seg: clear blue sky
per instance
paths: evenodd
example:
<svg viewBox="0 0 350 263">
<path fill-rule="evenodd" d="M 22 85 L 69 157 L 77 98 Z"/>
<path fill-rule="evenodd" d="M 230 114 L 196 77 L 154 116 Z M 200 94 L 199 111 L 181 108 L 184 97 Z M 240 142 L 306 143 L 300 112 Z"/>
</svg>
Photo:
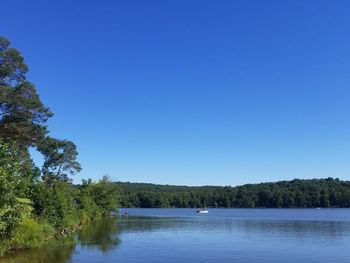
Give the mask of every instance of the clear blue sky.
<svg viewBox="0 0 350 263">
<path fill-rule="evenodd" d="M 50 107 L 55 114 L 48 124 L 53 136 L 70 139 L 76 143 L 80 152 L 79 159 L 83 166 L 83 172 L 74 178 L 77 183 L 82 178 L 98 178 L 107 173 L 115 180 L 190 185 L 236 185 L 246 183 L 301 178 L 339 177 L 350 181 L 350 1 L 276 1 L 219 1 L 178 1 L 82 1 L 36 1 L 0 0 L 0 34 L 8 38 L 22 52 L 30 69 L 29 78 L 36 86 L 44 103 Z"/>
</svg>

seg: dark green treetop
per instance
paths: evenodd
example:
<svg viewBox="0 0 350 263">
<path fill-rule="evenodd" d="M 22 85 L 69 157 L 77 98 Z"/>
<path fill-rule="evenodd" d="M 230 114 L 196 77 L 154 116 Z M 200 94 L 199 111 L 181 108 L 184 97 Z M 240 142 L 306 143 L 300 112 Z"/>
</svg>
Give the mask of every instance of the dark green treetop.
<svg viewBox="0 0 350 263">
<path fill-rule="evenodd" d="M 22 150 L 26 150 L 30 146 L 35 146 L 44 140 L 47 129 L 45 123 L 52 115 L 51 111 L 42 103 L 33 84 L 26 79 L 26 75 L 28 68 L 18 50 L 9 47 L 10 43 L 4 38 L 0 37 L 0 138 L 6 141 L 15 141 Z"/>
<path fill-rule="evenodd" d="M 76 160 L 78 154 L 75 144 L 67 140 L 59 140 L 48 136 L 47 120 L 54 115 L 41 101 L 39 96 L 33 84 L 27 80 L 26 75 L 28 68 L 23 58 L 18 50 L 10 47 L 10 42 L 6 39 L 0 36 L 0 140 L 4 141 L 15 142 L 21 154 L 21 158 L 23 174 L 28 174 L 33 165 L 29 153 L 29 148 L 33 147 L 39 150 L 44 156 L 45 161 L 42 170 L 44 174 L 55 174 L 57 178 L 67 180 L 67 173 L 73 174 L 81 170 L 80 164 Z"/>
<path fill-rule="evenodd" d="M 69 180 L 68 174 L 73 175 L 81 170 L 81 166 L 76 160 L 78 153 L 76 149 L 76 145 L 70 141 L 64 140 L 60 140 L 50 137 L 46 137 L 42 144 L 40 144 L 39 149 L 44 155 L 44 162 L 42 170 L 43 174 L 46 178 L 51 180 L 58 179 L 65 181 Z"/>
</svg>

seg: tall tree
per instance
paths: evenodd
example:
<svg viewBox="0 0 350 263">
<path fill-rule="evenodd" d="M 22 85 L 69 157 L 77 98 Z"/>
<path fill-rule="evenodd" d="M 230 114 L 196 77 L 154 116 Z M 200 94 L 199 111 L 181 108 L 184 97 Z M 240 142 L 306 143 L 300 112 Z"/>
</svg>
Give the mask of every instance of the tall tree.
<svg viewBox="0 0 350 263">
<path fill-rule="evenodd" d="M 6 141 L 15 141 L 20 148 L 25 152 L 31 146 L 35 146 L 44 139 L 47 132 L 46 122 L 52 115 L 51 111 L 41 102 L 34 86 L 26 78 L 26 74 L 28 70 L 23 58 L 18 50 L 9 47 L 10 42 L 4 38 L 0 36 L 0 138 Z"/>
<path fill-rule="evenodd" d="M 28 68 L 23 58 L 18 50 L 10 47 L 10 42 L 6 39 L 0 36 L 0 140 L 14 142 L 18 145 L 22 174 L 26 175 L 33 172 L 33 163 L 30 157 L 29 150 L 30 147 L 35 147 L 44 155 L 45 161 L 42 170 L 45 174 L 55 174 L 57 178 L 67 180 L 68 176 L 66 172 L 73 174 L 80 171 L 80 165 L 76 160 L 78 154 L 75 144 L 67 140 L 60 140 L 49 137 L 46 122 L 54 114 L 41 101 L 33 84 L 27 80 L 26 75 Z"/>
</svg>

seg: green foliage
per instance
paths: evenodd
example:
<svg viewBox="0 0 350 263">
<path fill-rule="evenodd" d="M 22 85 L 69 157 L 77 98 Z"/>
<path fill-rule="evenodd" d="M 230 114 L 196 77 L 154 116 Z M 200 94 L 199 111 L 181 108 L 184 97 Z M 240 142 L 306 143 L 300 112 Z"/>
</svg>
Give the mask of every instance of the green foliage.
<svg viewBox="0 0 350 263">
<path fill-rule="evenodd" d="M 82 223 L 85 222 L 89 221 L 92 219 L 102 216 L 102 212 L 100 211 L 98 206 L 89 192 L 88 192 L 84 191 L 80 192 L 78 199 L 80 207 L 79 214 L 79 218 Z"/>
<path fill-rule="evenodd" d="M 116 184 L 111 183 L 108 177 L 104 176 L 98 183 L 95 183 L 91 185 L 91 190 L 90 192 L 92 196 L 94 201 L 99 209 L 103 215 L 108 215 L 113 211 L 115 211 L 118 206 L 118 188 Z"/>
<path fill-rule="evenodd" d="M 5 228 L 7 235 L 3 234 L 1 235 L 3 242 L 0 246 L 0 252 L 10 248 L 25 248 L 41 246 L 45 241 L 57 235 L 67 235 L 75 231 L 83 223 L 104 215 L 108 215 L 116 209 L 118 204 L 118 187 L 105 178 L 97 182 L 88 181 L 81 186 L 75 186 L 68 182 L 61 181 L 57 181 L 53 187 L 49 187 L 45 182 L 37 182 L 32 185 L 30 199 L 24 198 L 14 198 L 15 205 L 6 207 L 0 211 L 9 212 L 5 209 L 10 209 L 11 212 L 17 212 L 8 217 L 2 217 L 1 226 L 6 223 Z"/>
<path fill-rule="evenodd" d="M 45 224 L 40 224 L 32 218 L 32 213 L 33 209 L 31 200 L 22 196 L 27 192 L 20 189 L 26 187 L 28 184 L 25 177 L 21 176 L 20 169 L 20 164 L 17 158 L 16 147 L 0 142 L 0 242 L 0 254 L 6 250 L 14 247 L 21 248 L 32 247 L 41 244 L 45 237 L 49 236 L 49 233 L 52 233 L 52 228 Z"/>
<path fill-rule="evenodd" d="M 35 185 L 32 197 L 34 205 L 36 215 L 47 220 L 50 224 L 63 233 L 68 233 L 72 231 L 79 223 L 78 210 L 75 200 L 75 196 L 77 195 L 77 191 L 70 183 L 58 181 L 53 188 L 48 187 L 45 183 L 41 182 Z"/>
<path fill-rule="evenodd" d="M 35 214 L 41 218 L 43 218 L 62 233 L 66 234 L 71 232 L 82 223 L 103 215 L 108 215 L 118 207 L 118 190 L 115 184 L 112 183 L 105 179 L 103 179 L 96 183 L 95 183 L 90 180 L 84 182 L 82 186 L 76 187 L 69 182 L 57 181 L 53 187 L 48 187 L 45 182 L 39 182 L 34 185 L 32 197 Z"/>
<path fill-rule="evenodd" d="M 33 84 L 27 80 L 26 75 L 28 68 L 18 50 L 10 47 L 10 41 L 0 36 L 0 255 L 8 249 L 36 247 L 56 235 L 66 235 L 75 231 L 82 223 L 102 215 L 107 215 L 116 209 L 118 202 L 118 188 L 106 178 L 96 183 L 91 182 L 82 186 L 74 186 L 69 177 L 80 171 L 81 167 L 77 160 L 78 152 L 74 143 L 70 141 L 57 139 L 48 136 L 47 121 L 53 114 L 41 101 Z M 43 154 L 44 162 L 41 170 L 33 164 L 30 154 L 29 148 L 34 148 Z"/>
<path fill-rule="evenodd" d="M 55 232 L 53 227 L 47 223 L 43 222 L 40 223 L 33 218 L 27 217 L 22 220 L 19 224 L 12 239 L 11 238 L 10 246 L 19 249 L 38 247 L 44 244 L 45 241 L 52 238 Z"/>
<path fill-rule="evenodd" d="M 90 179 L 88 180 L 83 180 L 83 184 L 80 188 L 78 199 L 80 207 L 80 218 L 82 222 L 84 222 L 102 215 L 101 210 L 100 212 L 99 207 L 95 201 L 93 189 L 94 187 L 94 183 Z"/>
<path fill-rule="evenodd" d="M 28 68 L 18 50 L 10 47 L 10 42 L 4 38 L 0 37 L 0 124 L 0 139 L 8 141 L 16 141 L 21 151 L 26 152 L 29 146 L 33 146 L 43 140 L 47 131 L 45 123 L 52 114 L 49 109 L 42 104 L 34 86 L 26 79 L 26 75 Z"/>
<path fill-rule="evenodd" d="M 24 63 L 23 58 L 17 50 L 9 47 L 11 43 L 6 39 L 4 37 L 0 37 L 0 81 L 1 79 L 0 85 L 4 86 L 9 84 L 14 81 L 19 82 L 23 81 L 25 78 L 25 74 L 28 70 L 27 66 Z"/>
<path fill-rule="evenodd" d="M 15 191 L 17 190 L 21 184 L 21 178 L 19 174 L 19 162 L 17 161 L 15 152 L 13 148 L 1 142 L 0 143 L 0 240 L 7 239 L 12 237 L 13 232 L 17 226 L 21 218 L 20 204 L 17 198 L 19 194 Z"/>
<path fill-rule="evenodd" d="M 344 181 L 338 179 L 328 178 L 326 179 L 300 180 L 284 181 L 273 183 L 251 184 L 235 187 L 223 187 L 209 186 L 197 187 L 175 186 L 132 183 L 117 183 L 120 187 L 122 192 L 120 202 L 122 207 L 233 207 L 252 208 L 256 207 L 277 208 L 282 207 L 286 208 L 299 207 L 350 207 L 350 182 Z"/>
<path fill-rule="evenodd" d="M 18 159 L 21 163 L 21 169 L 23 174 L 31 174 L 33 168 L 29 153 L 29 148 L 33 147 L 37 149 L 44 155 L 45 161 L 42 169 L 45 174 L 67 180 L 67 172 L 73 174 L 81 170 L 80 164 L 76 160 L 78 153 L 73 142 L 66 140 L 60 140 L 47 136 L 48 132 L 46 122 L 53 114 L 41 101 L 33 84 L 26 79 L 26 75 L 28 68 L 18 50 L 10 47 L 10 42 L 4 38 L 0 36 L 0 140 L 8 142 L 16 142 L 18 149 Z"/>
<path fill-rule="evenodd" d="M 47 137 L 39 146 L 39 150 L 44 154 L 45 158 L 42 171 L 45 177 L 45 180 L 50 181 L 50 184 L 54 183 L 55 180 L 60 180 L 67 181 L 69 180 L 67 172 L 71 175 L 73 175 L 81 170 L 81 166 L 76 160 L 78 153 L 75 144 L 67 140 L 59 140 L 51 137 Z"/>
</svg>

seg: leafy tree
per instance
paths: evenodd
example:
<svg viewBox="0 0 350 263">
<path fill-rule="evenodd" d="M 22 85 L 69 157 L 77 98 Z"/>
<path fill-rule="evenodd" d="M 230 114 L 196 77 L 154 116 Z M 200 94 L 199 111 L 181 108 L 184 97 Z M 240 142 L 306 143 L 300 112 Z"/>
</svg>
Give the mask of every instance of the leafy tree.
<svg viewBox="0 0 350 263">
<path fill-rule="evenodd" d="M 119 195 L 118 194 L 119 190 L 117 185 L 111 182 L 108 176 L 103 176 L 103 178 L 97 183 L 92 184 L 91 187 L 91 192 L 90 192 L 96 204 L 103 215 L 108 215 L 117 208 L 119 203 L 118 200 Z"/>
<path fill-rule="evenodd" d="M 76 149 L 76 145 L 70 141 L 66 140 L 59 140 L 51 137 L 47 137 L 39 146 L 39 150 L 43 153 L 44 157 L 44 162 L 42 170 L 44 176 L 46 180 L 51 182 L 57 179 L 68 182 L 69 178 L 68 174 L 73 175 L 77 172 L 81 172 L 81 166 L 76 160 L 78 153 Z"/>
<path fill-rule="evenodd" d="M 54 186 L 49 188 L 46 184 L 41 182 L 36 184 L 32 195 L 33 205 L 34 206 L 36 215 L 44 219 L 57 229 L 60 233 L 65 234 L 69 233 L 75 229 L 75 227 L 79 225 L 80 220 L 79 218 L 78 205 L 76 201 L 76 197 L 78 194 L 78 190 L 69 183 L 61 181 L 57 181 Z"/>
<path fill-rule="evenodd" d="M 43 140 L 47 131 L 45 124 L 48 119 L 52 114 L 48 108 L 42 104 L 34 86 L 26 78 L 26 74 L 28 70 L 23 58 L 17 49 L 10 48 L 10 42 L 4 38 L 0 37 L 0 122 L 0 138 L 7 140 L 16 141 L 22 151 L 27 151 L 29 146 L 34 146 L 38 143 Z"/>
<path fill-rule="evenodd" d="M 46 122 L 53 115 L 50 111 L 40 100 L 35 88 L 25 77 L 28 69 L 21 54 L 15 49 L 10 47 L 10 42 L 4 38 L 0 37 L 0 255 L 8 249 L 38 247 L 51 238 L 58 234 L 66 235 L 73 232 L 85 222 L 102 215 L 108 215 L 118 207 L 119 188 L 106 177 L 94 184 L 91 180 L 84 182 L 82 186 L 76 186 L 71 183 L 70 177 L 81 170 L 81 165 L 76 161 L 78 153 L 75 144 L 68 140 L 61 140 L 49 136 Z M 32 146 L 43 154 L 44 161 L 41 171 L 32 161 L 29 150 Z"/>
<path fill-rule="evenodd" d="M 78 154 L 76 148 L 75 144 L 67 140 L 60 140 L 47 136 L 48 132 L 46 122 L 54 114 L 41 101 L 33 84 L 27 80 L 26 75 L 28 68 L 23 58 L 18 50 L 10 47 L 10 42 L 6 39 L 0 36 L 0 139 L 17 143 L 20 155 L 21 167 L 24 175 L 32 172 L 33 164 L 30 158 L 29 151 L 29 147 L 34 147 L 44 154 L 45 161 L 42 169 L 45 175 L 49 174 L 61 179 L 67 180 L 67 172 L 73 174 L 81 169 L 80 165 L 76 160 Z"/>
<path fill-rule="evenodd" d="M 12 148 L 9 144 L 5 144 L 0 141 L 0 240 L 5 239 L 11 238 L 13 233 L 19 222 L 21 218 L 20 202 L 17 190 L 21 187 L 21 178 L 19 172 L 19 163 L 16 158 L 16 154 L 13 146 Z"/>
</svg>

